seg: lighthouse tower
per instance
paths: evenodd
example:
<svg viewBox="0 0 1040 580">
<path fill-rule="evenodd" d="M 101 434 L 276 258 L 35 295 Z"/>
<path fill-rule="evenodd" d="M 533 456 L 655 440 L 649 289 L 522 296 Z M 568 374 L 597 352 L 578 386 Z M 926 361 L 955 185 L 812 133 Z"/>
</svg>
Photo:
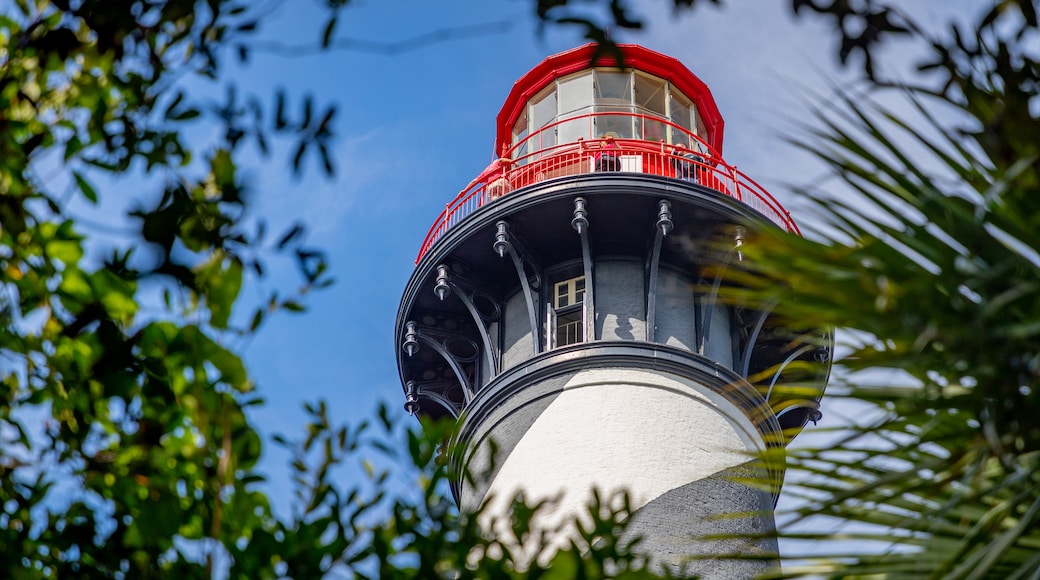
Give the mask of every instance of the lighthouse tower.
<svg viewBox="0 0 1040 580">
<path fill-rule="evenodd" d="M 771 314 L 771 304 L 739 304 L 719 299 L 744 258 L 740 249 L 752 231 L 772 228 L 799 231 L 788 212 L 753 180 L 722 159 L 724 121 L 707 86 L 678 60 L 636 45 L 622 45 L 624 70 L 612 58 L 593 61 L 596 46 L 588 45 L 548 57 L 514 84 L 497 119 L 496 149 L 502 156 L 445 206 L 423 242 L 399 308 L 396 333 L 400 373 L 409 413 L 458 420 L 454 462 L 473 476 L 455 482 L 452 489 L 462 509 L 474 510 L 488 501 L 487 513 L 508 516 L 509 500 L 521 489 L 529 500 L 554 498 L 545 528 L 585 512 L 593 489 L 605 494 L 626 489 L 635 508 L 629 528 L 653 561 L 710 577 L 747 577 L 772 565 L 766 560 L 710 560 L 716 554 L 775 555 L 772 513 L 784 468 L 755 459 L 761 452 L 788 444 L 807 422 L 817 420 L 831 342 L 825 330 L 790 327 Z M 746 484 L 750 479 L 772 482 L 772 488 Z M 741 534 L 759 539 L 726 539 Z"/>
</svg>

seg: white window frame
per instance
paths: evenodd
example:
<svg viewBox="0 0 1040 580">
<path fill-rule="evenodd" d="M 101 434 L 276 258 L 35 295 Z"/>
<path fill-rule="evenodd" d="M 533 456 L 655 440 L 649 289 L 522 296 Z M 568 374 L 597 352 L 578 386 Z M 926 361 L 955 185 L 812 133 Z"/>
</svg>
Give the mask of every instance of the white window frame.
<svg viewBox="0 0 1040 580">
<path fill-rule="evenodd" d="M 552 294 L 547 309 L 546 331 L 548 348 L 555 348 L 586 341 L 586 311 L 584 299 L 586 290 L 584 276 L 578 276 L 552 284 Z M 578 321 L 577 336 L 575 340 L 559 345 L 559 316 L 570 315 L 580 311 L 580 317 Z M 566 288 L 563 296 L 559 293 L 562 286 Z M 565 304 L 561 306 L 561 298 L 566 298 Z M 583 285 L 579 291 L 578 287 L 579 281 Z"/>
</svg>

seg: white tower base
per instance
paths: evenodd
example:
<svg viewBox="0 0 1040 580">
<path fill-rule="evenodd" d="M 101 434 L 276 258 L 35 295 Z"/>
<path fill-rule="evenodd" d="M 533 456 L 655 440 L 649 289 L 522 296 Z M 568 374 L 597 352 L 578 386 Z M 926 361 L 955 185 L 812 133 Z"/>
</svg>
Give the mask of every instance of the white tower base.
<svg viewBox="0 0 1040 580">
<path fill-rule="evenodd" d="M 575 531 L 568 522 L 587 517 L 593 488 L 605 499 L 620 491 L 628 492 L 632 513 L 628 535 L 643 537 L 643 550 L 655 564 L 708 578 L 746 578 L 769 569 L 777 552 L 773 531 L 772 499 L 765 470 L 755 457 L 766 448 L 760 433 L 745 412 L 715 389 L 669 372 L 636 368 L 598 368 L 568 373 L 531 384 L 490 413 L 474 431 L 467 466 L 474 478 L 460 488 L 461 508 L 471 510 L 488 501 L 482 514 L 485 526 L 498 526 L 498 537 L 509 537 L 502 526 L 509 526 L 512 498 L 521 491 L 529 503 L 552 499 L 551 506 L 532 524 L 540 530 L 556 531 L 542 559 L 568 544 Z M 762 556 L 762 560 L 728 560 L 725 555 Z M 535 555 L 531 546 L 526 546 L 529 558 Z"/>
</svg>

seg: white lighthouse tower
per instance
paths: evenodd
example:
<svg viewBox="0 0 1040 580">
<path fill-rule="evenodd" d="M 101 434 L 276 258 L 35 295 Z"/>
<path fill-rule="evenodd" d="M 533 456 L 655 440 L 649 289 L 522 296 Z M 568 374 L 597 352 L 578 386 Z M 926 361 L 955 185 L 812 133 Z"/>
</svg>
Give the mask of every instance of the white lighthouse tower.
<svg viewBox="0 0 1040 580">
<path fill-rule="evenodd" d="M 449 203 L 425 238 L 399 308 L 396 334 L 400 372 L 409 413 L 458 419 L 456 463 L 475 477 L 454 482 L 453 490 L 462 509 L 472 511 L 492 497 L 487 513 L 505 515 L 509 498 L 522 489 L 528 499 L 557 498 L 545 526 L 584 512 L 593 491 L 627 490 L 635 508 L 629 527 L 653 561 L 709 577 L 746 578 L 773 565 L 767 560 L 711 560 L 711 554 L 775 554 L 772 511 L 784 469 L 754 459 L 762 451 L 787 444 L 809 420 L 817 420 L 831 342 L 825 331 L 782 326 L 768 304 L 734 305 L 717 299 L 744 258 L 739 249 L 749 231 L 777 227 L 797 232 L 795 222 L 773 197 L 722 158 L 723 120 L 708 88 L 679 61 L 639 46 L 621 45 L 626 70 L 610 59 L 592 62 L 595 46 L 589 45 L 549 57 L 515 83 L 498 117 L 496 148 L 503 156 Z M 772 490 L 746 484 L 749 479 L 772 481 Z M 758 540 L 727 539 L 742 534 Z"/>
</svg>

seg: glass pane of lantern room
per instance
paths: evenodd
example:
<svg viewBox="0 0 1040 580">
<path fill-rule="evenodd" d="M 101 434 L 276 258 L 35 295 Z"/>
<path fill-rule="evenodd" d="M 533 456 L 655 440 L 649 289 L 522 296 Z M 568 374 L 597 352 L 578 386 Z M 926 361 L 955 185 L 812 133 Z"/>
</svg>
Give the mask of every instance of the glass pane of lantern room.
<svg viewBox="0 0 1040 580">
<path fill-rule="evenodd" d="M 707 142 L 708 137 L 704 123 L 702 117 L 697 109 L 696 105 L 693 105 L 693 109 L 695 120 L 695 134 L 703 140 Z"/>
<path fill-rule="evenodd" d="M 596 136 L 601 137 L 611 133 L 615 136 L 626 138 L 631 138 L 635 136 L 633 124 L 632 73 L 596 71 L 595 97 L 596 111 Z"/>
<path fill-rule="evenodd" d="M 669 110 L 670 121 L 689 132 L 692 128 L 692 102 L 684 96 L 673 89 L 670 95 Z M 687 133 L 670 127 L 670 142 L 676 144 L 681 144 L 688 147 L 690 143 Z"/>
<path fill-rule="evenodd" d="M 632 104 L 632 75 L 628 73 L 609 72 L 596 70 L 596 76 L 595 95 L 597 104 Z"/>
<path fill-rule="evenodd" d="M 636 72 L 634 80 L 635 113 L 647 116 L 636 119 L 636 137 L 655 142 L 666 140 L 666 124 L 648 117 L 656 117 L 662 119 L 667 119 L 667 91 L 665 81 L 659 78 Z"/>
<path fill-rule="evenodd" d="M 559 110 L 562 117 L 570 117 L 589 112 L 592 101 L 592 85 L 593 81 L 591 71 L 585 71 L 559 80 Z"/>
<path fill-rule="evenodd" d="M 556 126 L 547 127 L 556 120 L 557 110 L 557 97 L 554 84 L 549 86 L 531 100 L 532 133 L 530 149 L 539 150 L 554 146 L 556 142 Z"/>
<path fill-rule="evenodd" d="M 525 156 L 528 151 L 529 118 L 528 113 L 529 107 L 525 106 L 523 111 L 513 128 L 512 133 L 512 141 L 513 149 L 511 155 L 513 159 L 517 159 L 521 163 L 526 162 Z"/>
<path fill-rule="evenodd" d="M 635 77 L 634 89 L 637 112 L 644 114 L 657 116 L 663 118 L 667 117 L 666 89 L 664 80 L 649 75 L 637 73 Z"/>
<path fill-rule="evenodd" d="M 559 108 L 561 120 L 582 116 L 592 112 L 592 94 L 593 82 L 591 70 L 562 79 L 559 83 Z M 559 126 L 559 143 L 573 143 L 580 138 L 588 139 L 591 135 L 589 118 L 586 117 L 567 122 L 562 122 Z"/>
<path fill-rule="evenodd" d="M 596 108 L 597 115 L 595 119 L 596 136 L 601 137 L 608 136 L 624 138 L 633 138 L 635 134 L 633 127 L 633 118 L 631 114 L 631 106 L 626 107 L 618 106 L 606 106 L 598 105 Z"/>
</svg>

